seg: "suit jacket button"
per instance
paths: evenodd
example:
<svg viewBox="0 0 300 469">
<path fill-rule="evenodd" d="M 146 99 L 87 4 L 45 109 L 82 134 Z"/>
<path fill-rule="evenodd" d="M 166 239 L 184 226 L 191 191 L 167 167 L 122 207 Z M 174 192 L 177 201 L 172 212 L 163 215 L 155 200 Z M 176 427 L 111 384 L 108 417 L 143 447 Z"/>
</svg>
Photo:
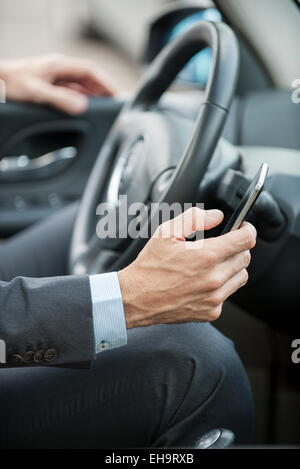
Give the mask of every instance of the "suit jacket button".
<svg viewBox="0 0 300 469">
<path fill-rule="evenodd" d="M 9 357 L 9 362 L 10 362 L 15 365 L 17 366 L 24 365 L 24 360 L 22 356 L 18 354 L 14 354 Z"/>
<path fill-rule="evenodd" d="M 29 351 L 27 352 L 23 355 L 23 359 L 25 363 L 25 364 L 30 365 L 32 365 L 34 362 L 34 353 L 33 351 Z"/>
<path fill-rule="evenodd" d="M 58 356 L 57 351 L 54 349 L 50 349 L 45 352 L 44 358 L 46 362 L 51 362 L 56 360 Z"/>
<path fill-rule="evenodd" d="M 45 352 L 44 350 L 40 350 L 34 353 L 34 362 L 38 364 L 44 362 L 44 356 Z"/>
</svg>

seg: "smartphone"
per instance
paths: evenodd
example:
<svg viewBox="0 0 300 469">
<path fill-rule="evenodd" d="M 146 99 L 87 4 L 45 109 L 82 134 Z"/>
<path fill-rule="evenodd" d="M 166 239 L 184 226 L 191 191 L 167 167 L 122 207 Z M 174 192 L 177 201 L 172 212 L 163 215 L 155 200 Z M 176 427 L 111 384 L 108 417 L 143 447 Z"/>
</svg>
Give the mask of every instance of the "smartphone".
<svg viewBox="0 0 300 469">
<path fill-rule="evenodd" d="M 268 164 L 264 163 L 259 170 L 242 199 L 239 205 L 234 212 L 223 231 L 222 234 L 223 235 L 232 231 L 239 229 L 247 216 L 264 187 L 265 182 L 269 171 L 269 167 Z"/>
</svg>

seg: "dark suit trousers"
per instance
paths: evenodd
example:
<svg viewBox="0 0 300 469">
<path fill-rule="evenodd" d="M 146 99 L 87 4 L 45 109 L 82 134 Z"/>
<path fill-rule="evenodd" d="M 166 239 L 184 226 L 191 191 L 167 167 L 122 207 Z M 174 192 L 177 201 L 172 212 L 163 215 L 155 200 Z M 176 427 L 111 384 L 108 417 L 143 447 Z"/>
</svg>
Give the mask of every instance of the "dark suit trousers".
<svg viewBox="0 0 300 469">
<path fill-rule="evenodd" d="M 0 448 L 107 448 L 130 447 L 189 446 L 199 436 L 209 430 L 218 427 L 225 427 L 235 432 L 238 444 L 250 442 L 253 410 L 251 393 L 245 372 L 232 343 L 209 324 L 189 324 L 132 329 L 128 334 L 128 346 L 101 353 L 89 369 L 38 368 L 16 368 L 0 370 Z M 17 236 L 0 246 L 1 280 L 9 281 L 17 276 L 42 277 L 65 275 L 67 271 L 67 256 L 76 208 L 74 206 Z"/>
</svg>

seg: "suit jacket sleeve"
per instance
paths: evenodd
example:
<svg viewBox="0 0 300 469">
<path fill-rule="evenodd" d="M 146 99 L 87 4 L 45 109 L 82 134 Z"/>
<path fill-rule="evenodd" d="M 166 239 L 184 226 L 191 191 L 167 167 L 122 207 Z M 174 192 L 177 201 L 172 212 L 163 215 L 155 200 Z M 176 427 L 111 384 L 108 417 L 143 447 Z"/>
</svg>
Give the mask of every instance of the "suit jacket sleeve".
<svg viewBox="0 0 300 469">
<path fill-rule="evenodd" d="M 88 277 L 71 277 L 65 277 L 36 279 L 19 277 L 9 282 L 0 282 L 0 335 L 1 345 L 5 344 L 6 350 L 6 360 L 2 367 L 27 366 L 63 365 L 74 363 L 89 362 L 95 358 L 95 345 L 90 286 Z"/>
</svg>

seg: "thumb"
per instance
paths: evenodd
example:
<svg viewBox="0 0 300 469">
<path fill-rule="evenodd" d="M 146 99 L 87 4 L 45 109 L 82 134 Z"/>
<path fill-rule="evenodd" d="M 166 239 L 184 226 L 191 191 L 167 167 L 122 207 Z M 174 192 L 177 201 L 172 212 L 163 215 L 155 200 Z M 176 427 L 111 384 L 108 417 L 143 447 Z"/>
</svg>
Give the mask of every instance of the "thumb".
<svg viewBox="0 0 300 469">
<path fill-rule="evenodd" d="M 224 218 L 224 215 L 222 211 L 217 209 L 211 209 L 213 210 L 209 210 L 205 211 L 204 230 L 209 230 L 216 227 L 222 223 Z"/>
<path fill-rule="evenodd" d="M 33 97 L 34 101 L 40 104 L 44 104 L 49 105 L 69 114 L 74 115 L 80 114 L 86 111 L 88 107 L 88 98 L 84 95 L 74 90 L 40 81 L 38 86 L 35 87 L 35 91 Z"/>
<path fill-rule="evenodd" d="M 222 222 L 224 217 L 223 213 L 219 210 L 203 210 L 195 207 L 188 210 L 172 220 L 162 225 L 161 230 L 162 235 L 166 237 L 172 237 L 176 238 L 180 240 L 185 240 L 189 236 L 197 231 L 203 231 L 211 229 L 217 226 Z"/>
</svg>

